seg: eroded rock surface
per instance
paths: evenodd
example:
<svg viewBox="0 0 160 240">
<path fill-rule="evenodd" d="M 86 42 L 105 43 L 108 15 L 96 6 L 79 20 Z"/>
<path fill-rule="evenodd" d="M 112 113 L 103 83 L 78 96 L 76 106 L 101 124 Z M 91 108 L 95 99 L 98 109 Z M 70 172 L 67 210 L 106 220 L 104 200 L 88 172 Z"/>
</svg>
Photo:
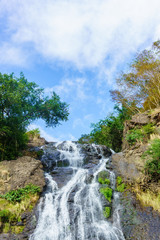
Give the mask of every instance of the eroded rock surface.
<svg viewBox="0 0 160 240">
<path fill-rule="evenodd" d="M 3 194 L 11 190 L 12 190 L 25 187 L 27 184 L 31 183 L 35 185 L 40 186 L 42 192 L 42 190 L 45 184 L 45 181 L 43 171 L 43 167 L 41 161 L 33 158 L 32 157 L 24 156 L 25 157 L 21 157 L 16 160 L 6 161 L 1 162 L 0 165 L 0 194 Z"/>
</svg>

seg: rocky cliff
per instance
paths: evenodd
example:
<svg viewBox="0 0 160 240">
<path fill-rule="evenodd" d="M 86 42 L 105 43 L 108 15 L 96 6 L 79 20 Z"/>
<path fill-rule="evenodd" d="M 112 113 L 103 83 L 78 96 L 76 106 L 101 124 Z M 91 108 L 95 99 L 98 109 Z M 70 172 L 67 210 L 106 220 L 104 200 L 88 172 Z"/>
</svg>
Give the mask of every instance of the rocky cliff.
<svg viewBox="0 0 160 240">
<path fill-rule="evenodd" d="M 122 198 L 122 204 L 124 207 L 124 211 L 122 215 L 122 221 L 123 229 L 126 234 L 126 239 L 143 239 L 147 240 L 154 239 L 156 240 L 160 238 L 160 181 L 153 181 L 145 174 L 144 167 L 147 160 L 141 157 L 150 145 L 150 140 L 160 138 L 160 109 L 156 109 L 151 112 L 147 112 L 133 116 L 131 120 L 126 121 L 123 136 L 123 151 L 112 155 L 112 165 L 116 173 L 122 177 L 126 184 L 127 188 Z M 136 129 L 142 129 L 149 124 L 154 127 L 154 132 L 150 134 L 145 138 L 135 142 L 134 144 L 130 144 L 127 140 L 127 135 L 131 130 Z"/>
<path fill-rule="evenodd" d="M 16 190 L 22 189 L 26 189 L 27 186 L 38 186 L 38 192 L 34 194 L 30 194 L 19 202 L 8 201 L 1 197 L 0 200 L 0 240 L 8 240 L 15 239 L 20 240 L 25 239 L 29 239 L 29 236 L 33 231 L 36 225 L 36 208 L 37 203 L 45 185 L 45 182 L 43 168 L 41 161 L 30 156 L 36 156 L 38 159 L 40 149 L 35 149 L 36 146 L 39 146 L 44 143 L 43 139 L 40 139 L 40 142 L 35 142 L 35 147 L 33 141 L 31 142 L 26 151 L 24 151 L 24 156 L 17 159 L 18 160 L 13 160 L 0 162 L 0 195 L 3 196 L 7 193 L 10 192 L 12 196 L 16 194 Z"/>
</svg>

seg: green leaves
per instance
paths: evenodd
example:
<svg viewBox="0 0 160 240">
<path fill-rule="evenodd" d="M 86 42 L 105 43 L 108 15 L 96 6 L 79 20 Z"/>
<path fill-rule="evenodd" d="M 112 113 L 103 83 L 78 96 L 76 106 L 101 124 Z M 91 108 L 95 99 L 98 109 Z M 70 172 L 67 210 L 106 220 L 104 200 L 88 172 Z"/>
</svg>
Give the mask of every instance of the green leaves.
<svg viewBox="0 0 160 240">
<path fill-rule="evenodd" d="M 27 186 L 23 188 L 18 188 L 20 189 L 10 191 L 4 195 L 0 195 L 0 197 L 5 199 L 11 202 L 19 202 L 23 199 L 30 194 L 34 194 L 40 192 L 40 187 L 36 186 L 32 184 L 31 184 L 27 185 Z"/>
<path fill-rule="evenodd" d="M 137 142 L 146 141 L 144 142 L 148 141 L 149 137 L 150 134 L 154 133 L 155 128 L 156 127 L 152 125 L 154 124 L 149 124 L 145 125 L 140 128 L 135 128 L 128 131 L 126 135 L 126 139 L 130 145 L 134 145 Z"/>
<path fill-rule="evenodd" d="M 159 180 L 160 178 L 160 139 L 154 139 L 151 143 L 150 147 L 149 148 L 143 155 L 143 157 L 148 159 L 148 158 L 150 159 L 148 160 L 147 161 L 145 165 L 145 170 L 146 174 L 147 174 L 154 180 Z"/>
<path fill-rule="evenodd" d="M 123 131 L 124 125 L 124 120 L 129 118 L 128 112 L 127 111 L 124 107 L 120 108 L 117 106 L 115 106 L 115 112 L 106 117 L 104 120 L 101 120 L 97 123 L 96 124 L 92 124 L 91 126 L 93 129 L 90 134 L 90 142 L 95 142 L 93 143 L 99 144 L 106 145 L 111 148 L 115 151 L 117 152 L 121 150 L 122 142 Z"/>
<path fill-rule="evenodd" d="M 24 134 L 26 131 L 26 127 L 33 121 L 40 118 L 46 122 L 46 126 L 55 127 L 61 123 L 61 121 L 66 121 L 68 118 L 68 106 L 65 102 L 61 102 L 59 96 L 53 92 L 51 98 L 44 96 L 44 89 L 40 88 L 36 83 L 32 82 L 28 82 L 22 73 L 20 74 L 20 78 L 14 77 L 13 73 L 9 75 L 0 73 L 0 137 L 0 143 L 1 141 L 0 150 L 0 160 L 13 158 L 17 157 L 19 152 L 26 145 L 26 140 Z"/>
</svg>

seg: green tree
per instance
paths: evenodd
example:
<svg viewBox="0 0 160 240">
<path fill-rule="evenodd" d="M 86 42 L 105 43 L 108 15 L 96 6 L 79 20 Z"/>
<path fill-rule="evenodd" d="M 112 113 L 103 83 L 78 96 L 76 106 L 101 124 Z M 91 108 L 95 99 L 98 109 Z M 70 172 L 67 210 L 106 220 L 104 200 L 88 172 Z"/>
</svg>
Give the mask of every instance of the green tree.
<svg viewBox="0 0 160 240">
<path fill-rule="evenodd" d="M 130 117 L 126 108 L 122 107 L 121 109 L 117 104 L 114 108 L 115 111 L 104 119 L 105 120 L 100 120 L 99 122 L 95 124 L 91 124 L 92 129 L 93 128 L 90 134 L 90 143 L 94 143 L 99 144 L 106 145 L 111 148 L 115 151 L 117 152 L 121 150 L 122 145 L 122 141 L 124 125 L 124 121 Z"/>
<path fill-rule="evenodd" d="M 19 78 L 17 78 L 12 74 L 0 74 L 0 144 L 0 160 L 13 158 L 17 156 L 20 149 L 24 147 L 27 140 L 25 134 L 27 126 L 33 121 L 40 118 L 46 122 L 46 126 L 50 127 L 54 127 L 60 124 L 61 121 L 66 121 L 68 118 L 68 106 L 65 102 L 61 102 L 60 98 L 57 94 L 53 92 L 50 98 L 44 94 L 44 89 L 39 87 L 36 83 L 32 82 L 28 82 L 22 73 L 21 73 Z"/>
</svg>

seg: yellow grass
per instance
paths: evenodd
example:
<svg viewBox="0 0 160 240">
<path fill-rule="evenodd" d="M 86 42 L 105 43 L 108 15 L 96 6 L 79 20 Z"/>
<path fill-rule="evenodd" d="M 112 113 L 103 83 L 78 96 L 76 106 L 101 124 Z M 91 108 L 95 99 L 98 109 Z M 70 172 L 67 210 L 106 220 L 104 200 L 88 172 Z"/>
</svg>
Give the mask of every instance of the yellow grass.
<svg viewBox="0 0 160 240">
<path fill-rule="evenodd" d="M 153 209 L 159 212 L 160 212 L 160 194 L 158 195 L 155 194 L 150 191 L 144 192 L 141 190 L 140 189 L 137 185 L 133 190 L 136 194 L 137 198 L 141 203 L 144 206 L 149 206 L 153 207 Z"/>
</svg>

